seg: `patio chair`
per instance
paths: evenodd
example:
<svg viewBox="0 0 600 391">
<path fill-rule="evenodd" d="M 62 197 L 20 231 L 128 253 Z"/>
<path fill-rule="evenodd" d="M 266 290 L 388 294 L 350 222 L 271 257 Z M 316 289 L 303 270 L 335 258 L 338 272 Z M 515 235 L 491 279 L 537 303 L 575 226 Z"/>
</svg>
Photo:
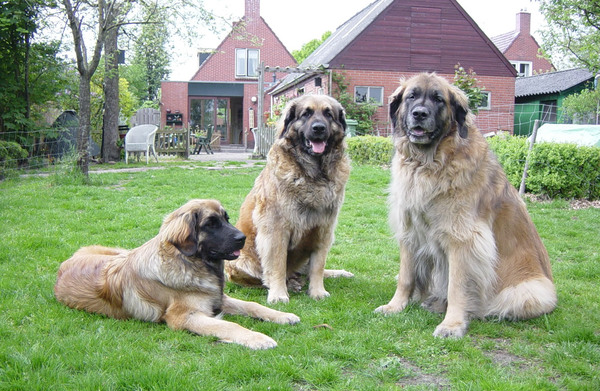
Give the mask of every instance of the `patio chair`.
<svg viewBox="0 0 600 391">
<path fill-rule="evenodd" d="M 156 125 L 147 124 L 145 125 L 139 125 L 132 128 L 128 131 L 125 137 L 125 160 L 128 165 L 128 156 L 130 152 L 138 153 L 143 152 L 146 154 L 146 162 L 148 165 L 150 151 L 153 155 L 158 163 L 158 159 L 155 150 L 155 135 L 158 128 Z M 138 156 L 138 162 L 139 160 L 139 154 Z"/>
<path fill-rule="evenodd" d="M 209 126 L 204 136 L 197 134 L 195 135 L 196 139 L 196 146 L 192 154 L 199 154 L 204 146 L 205 150 L 207 154 L 214 154 L 211 146 L 213 127 Z"/>
</svg>

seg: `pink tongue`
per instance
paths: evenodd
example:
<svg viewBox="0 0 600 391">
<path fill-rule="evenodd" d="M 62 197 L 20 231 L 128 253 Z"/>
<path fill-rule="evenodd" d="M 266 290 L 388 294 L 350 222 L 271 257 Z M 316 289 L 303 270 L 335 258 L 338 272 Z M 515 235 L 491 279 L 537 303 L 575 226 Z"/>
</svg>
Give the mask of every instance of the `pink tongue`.
<svg viewBox="0 0 600 391">
<path fill-rule="evenodd" d="M 311 141 L 312 148 L 314 153 L 323 153 L 325 149 L 326 145 L 326 143 L 322 141 L 318 142 L 314 141 L 315 142 Z"/>
<path fill-rule="evenodd" d="M 234 256 L 238 257 L 240 254 L 240 250 L 236 250 L 238 251 L 234 251 L 233 254 Z"/>
</svg>

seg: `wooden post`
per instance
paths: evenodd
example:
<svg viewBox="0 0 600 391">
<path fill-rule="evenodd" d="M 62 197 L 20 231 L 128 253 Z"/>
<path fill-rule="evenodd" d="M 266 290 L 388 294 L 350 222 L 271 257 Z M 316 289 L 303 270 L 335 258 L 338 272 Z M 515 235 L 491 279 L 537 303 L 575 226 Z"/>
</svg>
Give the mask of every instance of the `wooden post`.
<svg viewBox="0 0 600 391">
<path fill-rule="evenodd" d="M 539 124 L 539 120 L 535 119 L 534 126 L 529 147 L 524 169 L 520 186 L 519 190 L 519 194 L 523 197 L 525 190 L 525 186 L 530 158 L 531 153 L 536 140 Z"/>
</svg>

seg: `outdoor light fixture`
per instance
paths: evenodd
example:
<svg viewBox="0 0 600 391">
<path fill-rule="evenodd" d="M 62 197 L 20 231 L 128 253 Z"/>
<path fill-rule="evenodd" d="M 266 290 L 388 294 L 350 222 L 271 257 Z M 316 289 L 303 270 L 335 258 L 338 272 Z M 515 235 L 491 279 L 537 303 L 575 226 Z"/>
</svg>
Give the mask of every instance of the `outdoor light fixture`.
<svg viewBox="0 0 600 391">
<path fill-rule="evenodd" d="M 256 103 L 257 102 L 257 98 L 256 96 L 252 96 L 251 99 L 252 103 Z"/>
</svg>

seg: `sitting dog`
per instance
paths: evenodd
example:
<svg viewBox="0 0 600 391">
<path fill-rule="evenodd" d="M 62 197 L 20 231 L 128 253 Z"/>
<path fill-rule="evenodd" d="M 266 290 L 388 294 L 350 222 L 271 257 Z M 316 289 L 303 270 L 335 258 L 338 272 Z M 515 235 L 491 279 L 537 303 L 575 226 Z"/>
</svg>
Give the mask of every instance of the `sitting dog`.
<svg viewBox="0 0 600 391">
<path fill-rule="evenodd" d="M 528 319 L 551 312 L 556 306 L 557 299 L 548 255 L 522 200 L 516 190 L 508 181 L 502 168 L 489 149 L 486 141 L 473 122 L 466 95 L 441 77 L 434 74 L 421 74 L 404 82 L 391 97 L 390 112 L 394 130 L 395 155 L 392 162 L 389 204 L 389 221 L 400 246 L 401 263 L 396 292 L 390 302 L 375 310 L 387 314 L 402 311 L 411 299 L 422 302 L 423 307 L 435 312 L 445 312 L 445 317 L 433 334 L 438 337 L 461 337 L 466 333 L 470 318 L 491 316 L 506 319 Z"/>
<path fill-rule="evenodd" d="M 165 322 L 173 329 L 184 329 L 196 334 L 214 336 L 225 342 L 233 342 L 254 349 L 274 348 L 277 344 L 273 339 L 263 334 L 249 330 L 237 324 L 214 317 L 219 313 L 245 315 L 282 324 L 294 324 L 300 320 L 296 315 L 273 310 L 256 303 L 234 299 L 224 294 L 224 261 L 237 258 L 245 242 L 245 235 L 230 224 L 228 215 L 217 200 L 191 200 L 165 218 L 158 235 L 140 247 L 130 250 L 93 246 L 82 248 L 60 266 L 54 291 L 57 299 L 70 307 L 104 315 L 118 319 L 134 318 L 154 322 Z"/>
</svg>

